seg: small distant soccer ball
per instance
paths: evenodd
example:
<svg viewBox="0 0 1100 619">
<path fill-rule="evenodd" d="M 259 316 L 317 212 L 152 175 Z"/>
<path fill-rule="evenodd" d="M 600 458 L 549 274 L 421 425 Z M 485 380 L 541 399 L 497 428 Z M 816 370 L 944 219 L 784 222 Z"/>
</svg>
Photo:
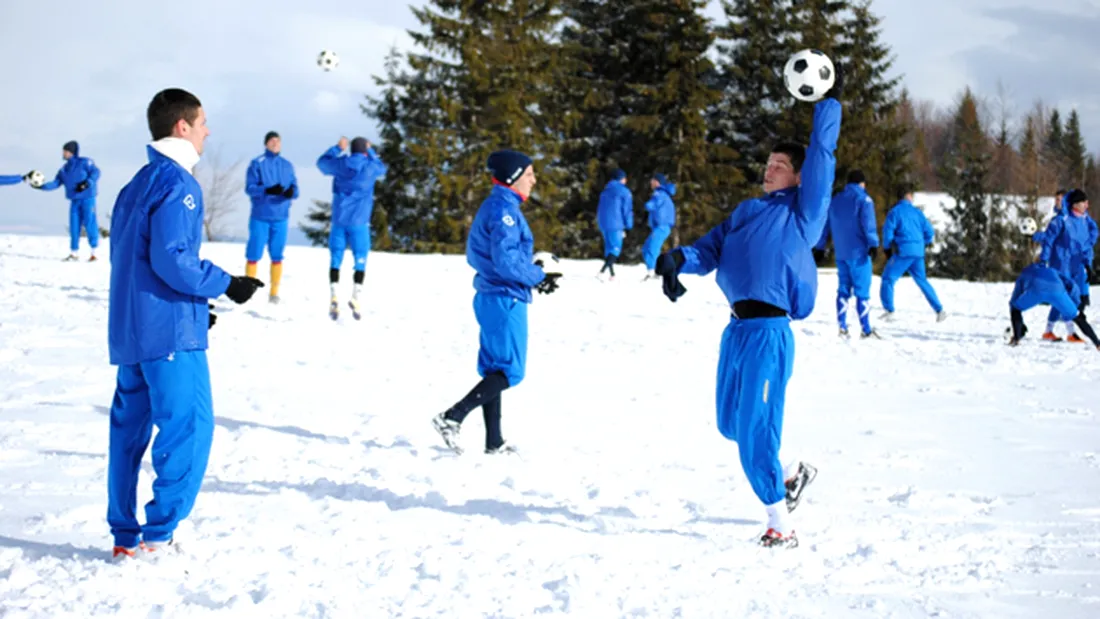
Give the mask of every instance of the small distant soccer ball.
<svg viewBox="0 0 1100 619">
<path fill-rule="evenodd" d="M 1019 223 L 1019 229 L 1022 234 L 1030 236 L 1036 233 L 1038 229 L 1036 221 L 1030 217 L 1024 217 Z"/>
<path fill-rule="evenodd" d="M 559 258 L 555 254 L 548 252 L 542 251 L 534 254 L 533 259 L 533 263 L 540 264 L 544 266 L 559 262 Z"/>
<path fill-rule="evenodd" d="M 820 51 L 811 49 L 804 49 L 791 56 L 784 69 L 784 81 L 787 89 L 794 97 L 802 101 L 813 102 L 822 99 L 835 83 L 835 68 L 830 58 Z"/>
<path fill-rule="evenodd" d="M 339 63 L 339 58 L 335 52 L 328 50 L 323 50 L 319 55 L 317 61 L 318 66 L 326 71 L 330 71 L 336 68 Z"/>
<path fill-rule="evenodd" d="M 39 171 L 35 170 L 30 173 L 30 175 L 28 179 L 28 183 L 33 187 L 40 187 L 44 184 L 45 180 L 44 174 Z"/>
</svg>

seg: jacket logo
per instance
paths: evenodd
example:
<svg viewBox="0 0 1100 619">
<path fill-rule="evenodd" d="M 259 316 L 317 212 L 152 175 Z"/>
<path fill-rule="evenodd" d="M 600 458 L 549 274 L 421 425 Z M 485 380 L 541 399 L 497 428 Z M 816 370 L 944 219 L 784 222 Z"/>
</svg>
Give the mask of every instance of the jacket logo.
<svg viewBox="0 0 1100 619">
<path fill-rule="evenodd" d="M 510 227 L 515 225 L 515 219 L 509 214 L 504 215 L 502 220 L 505 225 Z"/>
<path fill-rule="evenodd" d="M 196 208 L 196 204 L 192 194 L 188 194 L 183 201 L 185 205 L 189 210 L 193 210 Z"/>
</svg>

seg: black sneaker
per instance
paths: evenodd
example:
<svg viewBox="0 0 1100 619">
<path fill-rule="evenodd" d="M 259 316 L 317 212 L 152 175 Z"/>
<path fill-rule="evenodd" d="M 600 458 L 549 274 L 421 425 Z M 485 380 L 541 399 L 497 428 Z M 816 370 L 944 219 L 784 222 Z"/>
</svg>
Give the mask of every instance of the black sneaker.
<svg viewBox="0 0 1100 619">
<path fill-rule="evenodd" d="M 793 512 L 795 508 L 799 505 L 802 495 L 806 487 L 816 479 L 817 472 L 816 468 L 804 462 L 800 462 L 795 476 L 785 482 L 786 492 L 785 498 L 788 512 Z"/>
<path fill-rule="evenodd" d="M 759 543 L 761 546 L 769 548 L 794 548 L 798 547 L 798 540 L 794 530 L 788 535 L 784 535 L 773 529 L 769 528 L 765 534 L 760 538 Z"/>
<path fill-rule="evenodd" d="M 432 419 L 432 424 L 434 428 L 441 436 L 447 446 L 457 454 L 461 454 L 463 452 L 462 448 L 458 445 L 458 441 L 461 425 L 457 422 L 446 417 L 446 413 L 440 413 Z"/>
</svg>

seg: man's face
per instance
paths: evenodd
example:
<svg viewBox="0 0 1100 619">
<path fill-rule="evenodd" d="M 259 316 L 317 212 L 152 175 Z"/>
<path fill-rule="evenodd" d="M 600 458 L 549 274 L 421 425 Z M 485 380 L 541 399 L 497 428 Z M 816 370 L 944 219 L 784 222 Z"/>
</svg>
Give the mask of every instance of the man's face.
<svg viewBox="0 0 1100 619">
<path fill-rule="evenodd" d="M 513 183 L 512 188 L 517 192 L 525 196 L 529 196 L 531 193 L 536 183 L 536 177 L 533 166 L 528 166 L 520 177 Z"/>
<path fill-rule="evenodd" d="M 1089 202 L 1087 200 L 1077 203 L 1072 206 L 1073 213 L 1078 216 L 1083 216 L 1088 210 L 1089 206 Z"/>
<path fill-rule="evenodd" d="M 651 190 L 655 190 L 660 187 L 660 182 L 655 179 L 651 179 L 650 184 Z"/>
<path fill-rule="evenodd" d="M 266 145 L 266 149 L 275 154 L 281 153 L 281 137 L 274 137 L 267 141 Z"/>
<path fill-rule="evenodd" d="M 185 119 L 181 119 L 176 126 L 176 136 L 186 140 L 192 144 L 199 155 L 203 154 L 203 147 L 205 139 L 209 136 L 210 132 L 206 124 L 206 118 L 204 110 L 200 107 L 195 121 L 191 124 L 187 123 Z"/>
<path fill-rule="evenodd" d="M 772 153 L 768 159 L 763 186 L 765 192 L 769 193 L 797 186 L 800 181 L 800 174 L 795 171 L 789 155 L 782 153 Z"/>
<path fill-rule="evenodd" d="M 67 160 L 71 158 L 73 154 L 66 150 L 63 150 L 63 159 Z"/>
</svg>

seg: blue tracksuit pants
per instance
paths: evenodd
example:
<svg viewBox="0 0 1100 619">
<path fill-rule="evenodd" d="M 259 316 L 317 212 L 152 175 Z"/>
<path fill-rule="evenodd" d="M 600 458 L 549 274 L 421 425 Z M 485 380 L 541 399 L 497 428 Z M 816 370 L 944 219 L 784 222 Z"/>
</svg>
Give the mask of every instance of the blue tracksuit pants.
<svg viewBox="0 0 1100 619">
<path fill-rule="evenodd" d="M 474 298 L 473 306 L 480 329 L 479 341 L 478 368 L 479 375 L 483 377 L 495 372 L 502 372 L 507 377 L 510 388 L 517 386 L 525 376 L 528 334 L 527 319 L 527 304 L 511 296 L 477 292 Z"/>
<path fill-rule="evenodd" d="M 1072 321 L 1076 316 L 1078 310 L 1075 306 L 1073 313 L 1066 313 L 1059 311 L 1052 302 L 1052 306 L 1048 314 L 1048 323 Z M 1072 278 L 1083 295 L 1089 295 L 1090 290 L 1087 272 L 1082 266 Z"/>
<path fill-rule="evenodd" d="M 249 236 L 246 248 L 246 260 L 250 262 L 257 262 L 262 259 L 266 246 L 272 263 L 282 262 L 287 241 L 289 224 L 288 220 L 274 221 L 267 221 L 255 219 L 250 219 L 249 226 Z"/>
<path fill-rule="evenodd" d="M 371 245 L 370 229 L 368 225 L 354 226 L 341 226 L 333 225 L 330 230 L 329 241 L 329 246 L 331 258 L 331 268 L 339 269 L 343 262 L 345 250 L 350 247 L 354 260 L 354 271 L 365 271 L 367 258 Z"/>
<path fill-rule="evenodd" d="M 140 541 L 165 541 L 171 539 L 179 522 L 190 514 L 201 486 L 209 458 L 214 426 L 209 370 L 205 351 L 175 352 L 167 358 L 119 367 L 115 394 L 110 413 L 108 480 L 108 521 L 116 546 L 136 547 Z M 152 464 L 156 477 L 153 483 L 153 500 L 145 505 L 146 524 L 141 527 L 136 516 L 137 486 L 142 458 L 149 444 L 153 425 L 159 430 L 152 447 Z"/>
<path fill-rule="evenodd" d="M 924 295 L 929 304 L 938 313 L 944 309 L 938 298 L 935 291 L 927 279 L 925 267 L 925 261 L 923 256 L 905 257 L 894 255 L 887 263 L 883 272 L 880 290 L 881 301 L 885 310 L 889 312 L 895 311 L 894 300 L 894 285 L 907 271 Z"/>
<path fill-rule="evenodd" d="M 869 333 L 871 329 L 869 318 L 870 312 L 869 301 L 871 293 L 872 269 L 872 263 L 869 255 L 855 260 L 837 260 L 838 273 L 837 316 L 840 328 L 847 330 L 847 320 L 848 300 L 854 294 L 857 300 L 856 306 L 859 319 L 863 333 Z"/>
<path fill-rule="evenodd" d="M 793 369 L 794 341 L 788 317 L 741 320 L 732 319 L 722 336 L 718 369 L 716 396 L 718 428 L 725 438 L 737 442 L 742 467 L 757 497 L 766 505 L 773 505 L 784 500 L 786 493 L 783 468 L 779 460 L 786 386 Z"/>
<path fill-rule="evenodd" d="M 623 237 L 625 233 L 623 230 L 604 230 L 602 233 L 604 245 L 604 257 L 612 255 L 617 257 L 621 254 L 623 243 Z"/>
<path fill-rule="evenodd" d="M 71 244 L 70 249 L 75 253 L 79 248 L 79 241 L 82 227 L 86 233 L 90 247 L 95 249 L 98 245 L 100 235 L 95 210 L 95 198 L 71 200 L 70 209 L 70 220 L 69 227 Z"/>
<path fill-rule="evenodd" d="M 671 228 L 667 226 L 659 226 L 652 229 L 650 234 L 643 245 L 643 259 L 648 270 L 652 272 L 655 268 L 655 263 L 661 252 L 664 243 L 670 234 Z"/>
</svg>

